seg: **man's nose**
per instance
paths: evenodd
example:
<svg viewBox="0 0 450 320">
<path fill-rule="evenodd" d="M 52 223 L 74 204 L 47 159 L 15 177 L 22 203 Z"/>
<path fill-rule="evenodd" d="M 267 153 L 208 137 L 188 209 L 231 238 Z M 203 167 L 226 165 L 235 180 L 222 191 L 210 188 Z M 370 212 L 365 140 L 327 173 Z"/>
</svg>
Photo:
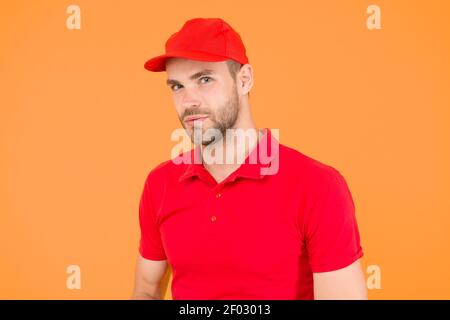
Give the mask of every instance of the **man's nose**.
<svg viewBox="0 0 450 320">
<path fill-rule="evenodd" d="M 182 106 L 185 110 L 186 108 L 199 107 L 200 105 L 200 101 L 195 89 L 193 88 L 188 88 L 186 87 L 183 93 L 182 100 Z"/>
</svg>

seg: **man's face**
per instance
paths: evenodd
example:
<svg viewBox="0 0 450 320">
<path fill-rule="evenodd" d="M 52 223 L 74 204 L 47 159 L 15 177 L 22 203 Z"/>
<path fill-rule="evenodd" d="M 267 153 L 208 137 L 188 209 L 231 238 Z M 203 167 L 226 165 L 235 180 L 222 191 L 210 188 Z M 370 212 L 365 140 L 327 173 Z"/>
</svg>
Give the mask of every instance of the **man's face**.
<svg viewBox="0 0 450 320">
<path fill-rule="evenodd" d="M 221 135 L 216 135 L 202 140 L 202 144 L 206 146 L 211 143 L 219 141 L 221 137 L 224 137 L 226 130 L 234 126 L 238 118 L 240 106 L 235 80 L 231 76 L 226 62 L 207 62 L 176 58 L 170 58 L 166 64 L 166 70 L 168 78 L 167 83 L 172 92 L 175 106 L 181 123 L 194 143 L 194 127 L 201 127 L 204 134 L 207 129 L 216 129 L 220 131 Z"/>
</svg>

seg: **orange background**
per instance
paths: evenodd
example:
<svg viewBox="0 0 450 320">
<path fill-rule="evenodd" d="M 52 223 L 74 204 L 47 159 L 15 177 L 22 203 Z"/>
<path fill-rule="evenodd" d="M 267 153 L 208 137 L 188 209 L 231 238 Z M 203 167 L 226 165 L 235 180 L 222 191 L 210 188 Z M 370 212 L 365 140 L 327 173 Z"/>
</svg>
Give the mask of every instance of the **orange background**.
<svg viewBox="0 0 450 320">
<path fill-rule="evenodd" d="M 138 203 L 146 174 L 157 164 L 170 158 L 172 130 L 180 126 L 163 73 L 149 73 L 142 67 L 146 59 L 163 52 L 164 41 L 188 19 L 195 17 L 223 17 L 241 34 L 255 72 L 255 84 L 250 100 L 257 126 L 279 128 L 281 142 L 339 169 L 346 178 L 354 198 L 364 251 L 363 266 L 378 265 L 381 269 L 381 289 L 368 291 L 371 299 L 450 299 L 450 149 L 450 1 L 445 1 L 188 1 L 21 1 L 0 1 L 0 299 L 128 299 L 131 295 L 139 236 Z M 66 289 L 66 267 L 72 264 L 81 266 L 81 290 Z M 381 7 L 381 30 L 368 30 L 366 9 L 371 3 Z M 81 30 L 68 30 L 66 9 L 72 3 L 81 7 Z"/>
</svg>

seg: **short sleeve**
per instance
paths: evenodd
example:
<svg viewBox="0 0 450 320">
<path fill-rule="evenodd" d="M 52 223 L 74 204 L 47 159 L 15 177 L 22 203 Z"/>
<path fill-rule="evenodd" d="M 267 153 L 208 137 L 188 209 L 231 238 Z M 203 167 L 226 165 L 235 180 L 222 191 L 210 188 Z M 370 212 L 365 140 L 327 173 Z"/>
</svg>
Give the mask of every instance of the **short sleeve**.
<svg viewBox="0 0 450 320">
<path fill-rule="evenodd" d="M 355 208 L 351 193 L 343 176 L 336 170 L 334 170 L 334 175 L 322 189 L 317 196 L 316 200 L 305 220 L 305 238 L 309 261 L 312 272 L 325 272 L 337 270 L 346 267 L 364 255 L 360 243 L 360 236 L 355 214 Z"/>
<path fill-rule="evenodd" d="M 139 212 L 140 234 L 141 232 L 139 247 L 139 252 L 145 259 L 154 260 L 165 260 L 166 256 L 161 237 L 160 231 L 157 223 L 156 214 L 153 206 L 152 199 L 150 181 L 149 182 L 151 174 L 147 177 L 141 196 L 139 206 Z"/>
</svg>

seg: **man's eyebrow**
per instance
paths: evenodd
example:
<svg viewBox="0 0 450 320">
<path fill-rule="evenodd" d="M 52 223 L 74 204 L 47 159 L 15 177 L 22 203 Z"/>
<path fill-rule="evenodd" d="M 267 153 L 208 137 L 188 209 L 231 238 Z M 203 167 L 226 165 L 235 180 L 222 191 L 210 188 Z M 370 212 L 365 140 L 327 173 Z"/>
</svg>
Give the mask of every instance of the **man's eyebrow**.
<svg viewBox="0 0 450 320">
<path fill-rule="evenodd" d="M 179 81 L 171 79 L 169 79 L 166 81 L 167 85 L 175 85 L 180 84 Z"/>
<path fill-rule="evenodd" d="M 214 73 L 214 71 L 210 69 L 205 69 L 195 73 L 189 77 L 190 80 L 194 80 L 199 78 L 205 75 L 209 75 Z M 172 79 L 169 79 L 166 81 L 167 85 L 171 85 L 180 84 L 180 82 L 176 80 Z"/>
<path fill-rule="evenodd" d="M 214 73 L 214 71 L 210 69 L 206 69 L 202 70 L 194 74 L 189 77 L 190 80 L 194 80 L 201 77 L 205 75 L 209 75 Z"/>
</svg>

